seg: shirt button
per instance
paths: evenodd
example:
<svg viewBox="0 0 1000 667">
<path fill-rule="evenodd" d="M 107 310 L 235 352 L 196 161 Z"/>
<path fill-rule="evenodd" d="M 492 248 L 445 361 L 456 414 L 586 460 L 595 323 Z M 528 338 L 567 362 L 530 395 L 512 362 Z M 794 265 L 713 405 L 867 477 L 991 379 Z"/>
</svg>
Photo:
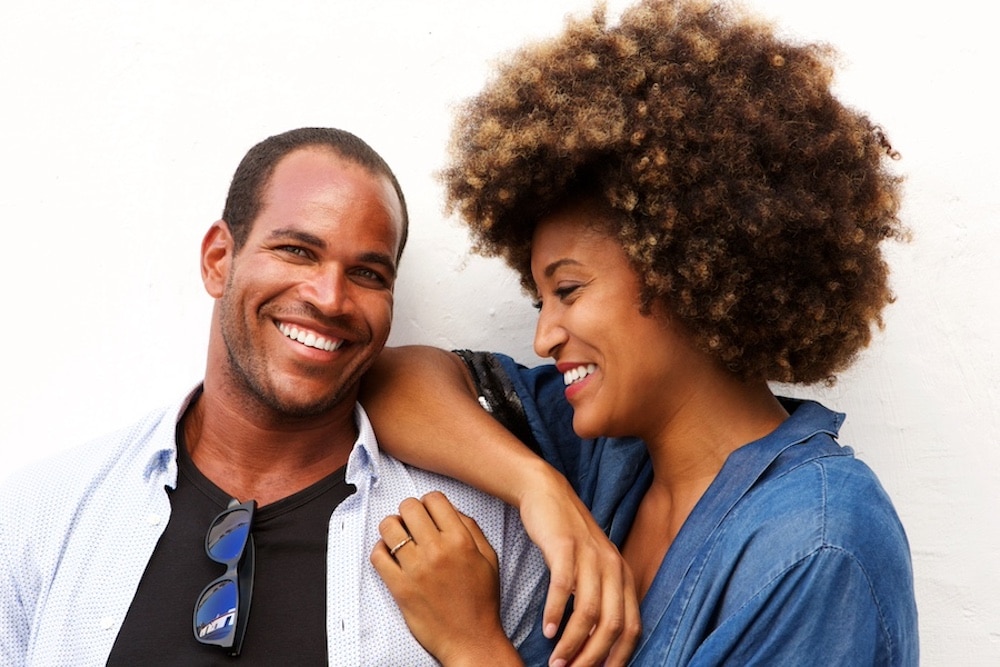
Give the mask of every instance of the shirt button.
<svg viewBox="0 0 1000 667">
<path fill-rule="evenodd" d="M 160 516 L 153 514 L 147 515 L 147 521 L 150 526 L 154 526 L 159 525 L 160 521 Z"/>
<path fill-rule="evenodd" d="M 102 617 L 99 622 L 101 630 L 109 630 L 113 628 L 114 624 L 114 619 L 111 617 Z"/>
</svg>

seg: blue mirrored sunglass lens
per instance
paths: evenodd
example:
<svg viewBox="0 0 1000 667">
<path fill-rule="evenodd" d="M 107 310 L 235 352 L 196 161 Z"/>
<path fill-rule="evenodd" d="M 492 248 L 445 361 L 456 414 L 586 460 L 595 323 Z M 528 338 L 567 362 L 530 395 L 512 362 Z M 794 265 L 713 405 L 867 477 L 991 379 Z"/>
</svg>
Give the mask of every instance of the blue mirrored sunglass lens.
<svg viewBox="0 0 1000 667">
<path fill-rule="evenodd" d="M 250 511 L 243 509 L 238 509 L 227 513 L 220 517 L 210 529 L 206 544 L 209 555 L 216 561 L 227 563 L 233 561 L 238 558 L 245 545 L 249 533 L 250 523 Z"/>
<path fill-rule="evenodd" d="M 237 594 L 237 585 L 231 580 L 224 580 L 213 585 L 204 592 L 198 602 L 195 614 L 195 630 L 198 637 L 204 641 L 214 641 L 219 640 L 235 632 L 236 622 Z"/>
</svg>

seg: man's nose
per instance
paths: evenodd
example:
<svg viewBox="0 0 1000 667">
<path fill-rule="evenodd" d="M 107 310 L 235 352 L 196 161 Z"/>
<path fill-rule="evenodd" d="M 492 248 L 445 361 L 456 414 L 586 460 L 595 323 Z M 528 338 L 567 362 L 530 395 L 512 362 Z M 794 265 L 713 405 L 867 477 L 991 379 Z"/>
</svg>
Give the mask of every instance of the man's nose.
<svg viewBox="0 0 1000 667">
<path fill-rule="evenodd" d="M 341 314 L 350 308 L 351 303 L 350 286 L 350 281 L 343 271 L 338 268 L 326 267 L 317 269 L 304 286 L 304 297 L 323 314 L 330 316 L 335 316 Z"/>
</svg>

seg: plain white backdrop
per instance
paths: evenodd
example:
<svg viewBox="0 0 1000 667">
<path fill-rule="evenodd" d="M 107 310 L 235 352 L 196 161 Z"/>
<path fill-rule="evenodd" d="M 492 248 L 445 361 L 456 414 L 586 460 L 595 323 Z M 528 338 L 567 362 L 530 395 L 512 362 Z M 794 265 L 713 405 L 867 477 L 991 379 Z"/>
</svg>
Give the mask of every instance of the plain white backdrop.
<svg viewBox="0 0 1000 667">
<path fill-rule="evenodd" d="M 199 284 L 198 249 L 203 232 L 220 214 L 231 173 L 247 148 L 270 134 L 306 125 L 339 126 L 361 135 L 393 165 L 409 201 L 412 235 L 401 266 L 392 341 L 500 350 L 532 363 L 533 309 L 500 263 L 470 255 L 464 230 L 444 216 L 435 171 L 442 166 L 453 105 L 479 90 L 493 63 L 524 40 L 555 33 L 567 14 L 590 10 L 589 0 L 405 1 L 91 0 L 87 3 L 41 0 L 0 5 L 0 228 L 4 323 L 0 337 L 0 364 L 5 390 L 0 406 L 0 476 L 126 423 L 187 391 L 202 375 L 211 301 Z M 1000 41 L 975 0 L 917 4 L 902 0 L 844 0 L 837 3 L 755 0 L 750 5 L 797 38 L 830 42 L 842 53 L 839 94 L 883 124 L 903 158 L 897 166 L 907 179 L 904 218 L 915 234 L 912 244 L 889 246 L 897 298 L 873 346 L 833 389 L 778 387 L 783 393 L 818 397 L 849 416 L 842 439 L 876 470 L 895 502 L 911 540 L 920 617 L 924 665 L 1000 665 L 1000 419 L 1000 320 L 995 289 L 1000 280 L 1000 206 L 995 84 Z"/>
</svg>

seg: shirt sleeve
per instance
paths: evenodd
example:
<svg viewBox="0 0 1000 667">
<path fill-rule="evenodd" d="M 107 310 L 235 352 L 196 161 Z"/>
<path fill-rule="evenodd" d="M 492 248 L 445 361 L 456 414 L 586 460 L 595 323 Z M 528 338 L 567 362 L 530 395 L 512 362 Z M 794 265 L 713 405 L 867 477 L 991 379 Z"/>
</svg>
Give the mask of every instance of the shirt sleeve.
<svg viewBox="0 0 1000 667">
<path fill-rule="evenodd" d="M 11 535 L 8 524 L 11 505 L 6 503 L 0 509 L 0 591 L 4 591 L 0 596 L 0 664 L 12 667 L 18 667 L 25 664 L 27 647 L 30 630 L 29 620 L 17 571 L 24 568 L 23 558 L 17 554 L 13 553 L 15 545 L 22 542 Z M 7 501 L 6 494 L 0 494 Z"/>
<path fill-rule="evenodd" d="M 873 585 L 863 565 L 848 551 L 834 547 L 822 547 L 788 568 L 763 587 L 722 622 L 698 647 L 694 647 L 690 665 L 804 664 L 816 661 L 826 665 L 917 665 L 916 631 L 913 627 L 913 641 L 892 641 L 902 635 L 891 627 L 892 621 L 883 612 L 893 606 L 877 599 Z M 671 642 L 654 642 L 663 647 Z"/>
<path fill-rule="evenodd" d="M 471 374 L 480 396 L 480 402 L 500 423 L 562 473 L 578 491 L 593 457 L 594 442 L 582 439 L 576 435 L 572 428 L 573 410 L 565 398 L 562 376 L 554 366 L 549 364 L 528 368 L 501 354 L 457 350 Z"/>
</svg>

